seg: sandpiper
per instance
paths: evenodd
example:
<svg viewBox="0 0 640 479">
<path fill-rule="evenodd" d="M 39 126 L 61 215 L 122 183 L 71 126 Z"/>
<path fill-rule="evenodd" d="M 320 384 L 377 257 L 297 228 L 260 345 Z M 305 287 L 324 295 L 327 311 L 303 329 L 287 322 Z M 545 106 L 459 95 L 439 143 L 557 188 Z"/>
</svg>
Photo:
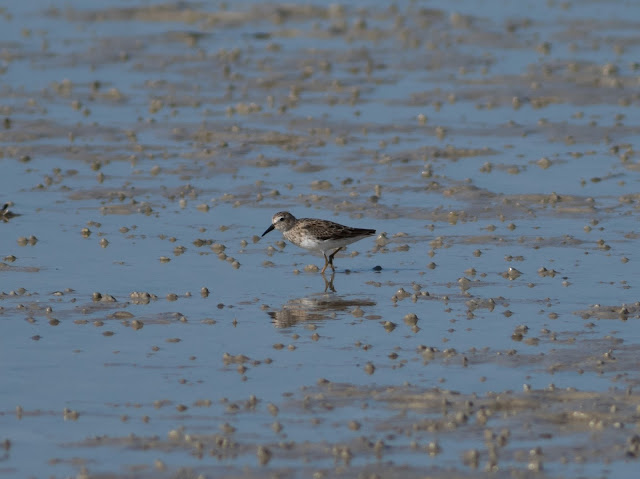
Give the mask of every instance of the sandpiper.
<svg viewBox="0 0 640 479">
<path fill-rule="evenodd" d="M 3 222 L 8 222 L 10 219 L 20 215 L 12 213 L 9 209 L 10 205 L 9 203 L 5 203 L 0 210 L 0 220 Z"/>
<path fill-rule="evenodd" d="M 271 226 L 261 235 L 263 236 L 275 229 L 281 231 L 285 239 L 302 248 L 312 251 L 319 251 L 323 253 L 325 264 L 321 272 L 323 275 L 329 265 L 334 272 L 333 257 L 349 244 L 375 234 L 375 230 L 350 227 L 326 220 L 310 218 L 304 218 L 296 219 L 290 212 L 278 212 L 273 216 Z M 330 250 L 334 250 L 331 254 L 327 255 Z"/>
</svg>

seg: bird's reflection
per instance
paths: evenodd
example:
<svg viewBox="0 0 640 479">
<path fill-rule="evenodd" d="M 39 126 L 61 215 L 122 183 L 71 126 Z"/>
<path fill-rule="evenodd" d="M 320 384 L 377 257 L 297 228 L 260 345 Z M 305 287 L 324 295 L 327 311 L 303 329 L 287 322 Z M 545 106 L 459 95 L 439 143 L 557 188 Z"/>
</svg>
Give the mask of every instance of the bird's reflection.
<svg viewBox="0 0 640 479">
<path fill-rule="evenodd" d="M 375 306 L 376 302 L 369 299 L 339 297 L 339 295 L 328 293 L 319 293 L 309 296 L 290 300 L 278 311 L 273 311 L 267 312 L 276 328 L 286 328 L 302 322 L 316 321 L 335 318 L 334 313 L 348 311 L 358 307 L 366 307 Z M 325 279 L 328 284 L 330 282 Z"/>
<path fill-rule="evenodd" d="M 331 275 L 329 280 L 328 281 L 324 273 L 320 273 L 324 281 L 325 285 L 324 293 L 325 291 L 325 294 L 328 290 L 335 293 L 336 291 L 333 283 L 334 281 L 335 276 L 335 272 L 334 271 Z"/>
</svg>

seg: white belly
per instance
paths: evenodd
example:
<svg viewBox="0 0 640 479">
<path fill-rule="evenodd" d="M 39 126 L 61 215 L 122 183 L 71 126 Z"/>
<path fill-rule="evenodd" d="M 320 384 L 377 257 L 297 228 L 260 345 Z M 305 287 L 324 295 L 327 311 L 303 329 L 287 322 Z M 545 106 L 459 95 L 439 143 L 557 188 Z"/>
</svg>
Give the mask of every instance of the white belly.
<svg viewBox="0 0 640 479">
<path fill-rule="evenodd" d="M 326 240 L 320 241 L 311 237 L 306 237 L 297 242 L 289 240 L 300 247 L 312 251 L 330 253 L 339 247 L 343 247 L 356 241 L 363 237 L 358 237 L 338 239 Z"/>
</svg>

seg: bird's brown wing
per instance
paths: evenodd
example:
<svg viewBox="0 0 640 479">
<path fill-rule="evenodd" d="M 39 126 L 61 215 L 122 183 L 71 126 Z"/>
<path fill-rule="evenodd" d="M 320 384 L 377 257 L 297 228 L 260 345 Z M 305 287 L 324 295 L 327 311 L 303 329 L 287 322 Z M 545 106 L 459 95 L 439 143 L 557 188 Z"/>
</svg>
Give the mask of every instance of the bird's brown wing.
<svg viewBox="0 0 640 479">
<path fill-rule="evenodd" d="M 304 219 L 299 220 L 305 222 L 299 225 L 303 226 L 320 241 L 335 239 L 336 237 L 349 238 L 373 235 L 376 230 L 372 229 L 366 229 L 350 227 L 326 220 L 320 221 L 310 218 L 304 218 Z"/>
</svg>

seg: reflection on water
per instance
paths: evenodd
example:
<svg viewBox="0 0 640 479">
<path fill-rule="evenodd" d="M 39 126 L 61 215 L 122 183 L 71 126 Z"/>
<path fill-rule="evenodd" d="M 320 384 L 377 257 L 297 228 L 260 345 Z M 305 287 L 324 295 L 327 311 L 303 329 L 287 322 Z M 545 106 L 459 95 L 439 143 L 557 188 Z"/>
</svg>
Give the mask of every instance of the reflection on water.
<svg viewBox="0 0 640 479">
<path fill-rule="evenodd" d="M 324 293 L 325 291 L 325 294 L 328 290 L 335 293 L 336 291 L 334 284 L 335 273 L 336 272 L 332 273 L 330 278 L 331 279 L 327 280 L 325 275 L 326 274 L 322 273 L 322 277 L 324 281 L 325 285 Z"/>
<path fill-rule="evenodd" d="M 337 313 L 344 312 L 357 307 L 368 307 L 375 306 L 376 302 L 370 299 L 352 298 L 345 298 L 338 295 L 325 292 L 305 297 L 290 300 L 278 311 L 269 311 L 268 314 L 272 319 L 273 324 L 277 328 L 284 328 L 291 327 L 300 322 L 318 321 L 328 319 L 335 319 Z"/>
</svg>

